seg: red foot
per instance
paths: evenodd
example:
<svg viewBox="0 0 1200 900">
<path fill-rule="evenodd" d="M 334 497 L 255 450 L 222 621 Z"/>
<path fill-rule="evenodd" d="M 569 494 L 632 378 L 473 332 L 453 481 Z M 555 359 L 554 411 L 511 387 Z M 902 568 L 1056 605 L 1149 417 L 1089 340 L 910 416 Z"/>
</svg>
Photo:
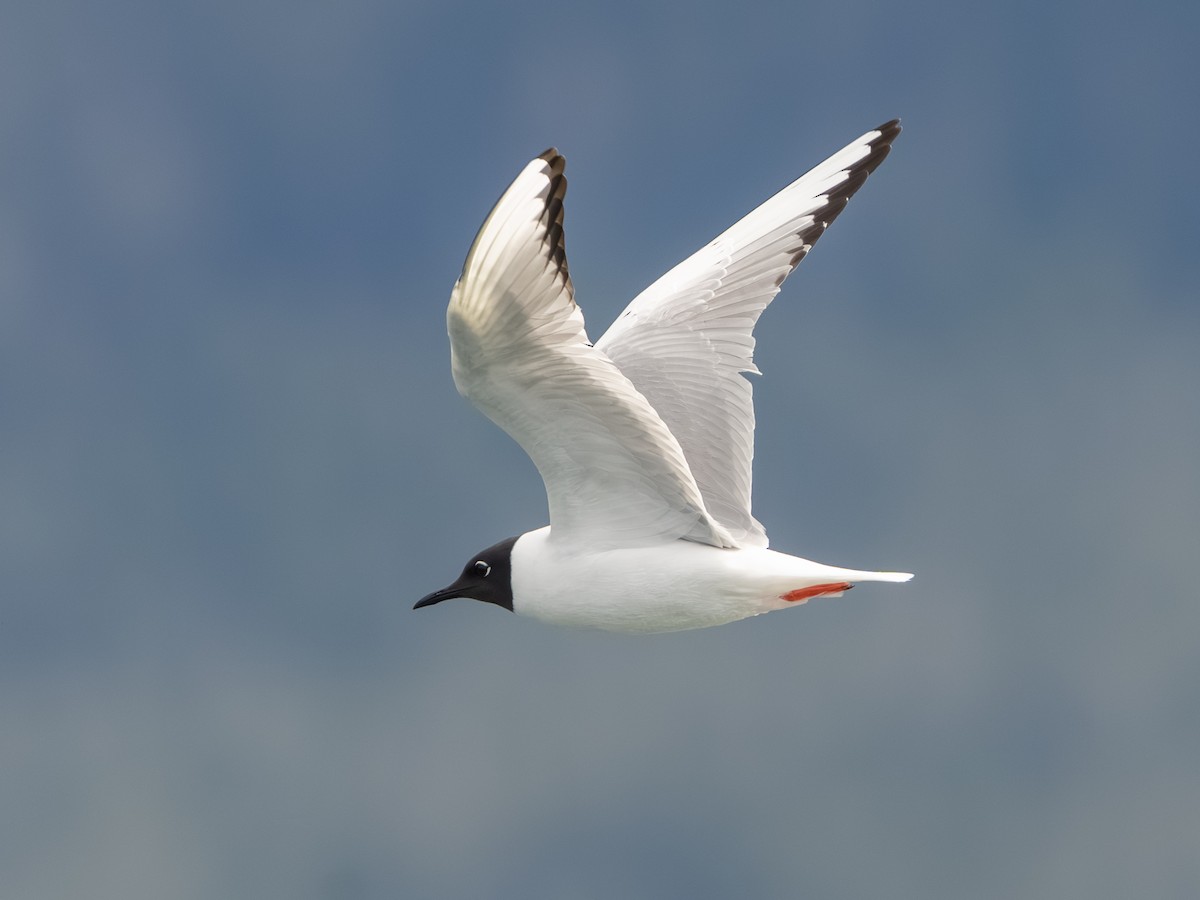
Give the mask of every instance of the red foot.
<svg viewBox="0 0 1200 900">
<path fill-rule="evenodd" d="M 790 602 L 803 602 L 814 597 L 830 594 L 843 592 L 852 588 L 854 584 L 848 583 L 830 583 L 816 585 L 791 591 L 781 595 L 781 599 Z"/>
</svg>

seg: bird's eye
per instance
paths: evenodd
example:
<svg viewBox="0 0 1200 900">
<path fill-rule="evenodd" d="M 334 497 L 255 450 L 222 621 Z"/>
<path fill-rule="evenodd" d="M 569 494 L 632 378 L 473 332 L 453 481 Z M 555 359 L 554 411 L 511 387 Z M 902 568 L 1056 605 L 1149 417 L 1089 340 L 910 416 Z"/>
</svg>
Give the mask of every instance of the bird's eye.
<svg viewBox="0 0 1200 900">
<path fill-rule="evenodd" d="M 475 574 L 481 577 L 486 577 L 490 574 L 491 568 L 485 561 L 479 560 L 474 563 L 473 568 Z"/>
</svg>

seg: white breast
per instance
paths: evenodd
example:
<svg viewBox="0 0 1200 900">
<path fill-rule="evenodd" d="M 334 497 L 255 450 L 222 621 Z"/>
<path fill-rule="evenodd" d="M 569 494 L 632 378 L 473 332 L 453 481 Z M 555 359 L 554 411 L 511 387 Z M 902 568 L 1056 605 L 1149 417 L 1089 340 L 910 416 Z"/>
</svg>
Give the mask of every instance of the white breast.
<svg viewBox="0 0 1200 900">
<path fill-rule="evenodd" d="M 762 548 L 723 549 L 683 540 L 656 546 L 583 553 L 571 548 L 561 550 L 550 540 L 548 527 L 521 535 L 512 550 L 512 586 L 515 612 L 556 624 L 645 633 L 691 629 L 717 625 L 793 605 L 781 599 L 782 593 L 813 584 L 846 579 L 850 572 Z"/>
</svg>

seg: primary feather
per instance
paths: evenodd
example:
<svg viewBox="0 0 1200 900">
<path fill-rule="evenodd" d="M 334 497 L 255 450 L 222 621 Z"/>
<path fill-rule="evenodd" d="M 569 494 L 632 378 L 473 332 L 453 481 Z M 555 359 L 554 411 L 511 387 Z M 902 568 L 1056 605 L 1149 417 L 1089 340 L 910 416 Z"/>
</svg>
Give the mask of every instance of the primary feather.
<svg viewBox="0 0 1200 900">
<path fill-rule="evenodd" d="M 755 423 L 751 384 L 742 373 L 755 373 L 753 329 L 761 313 L 780 290 L 781 285 L 887 154 L 900 129 L 897 119 L 868 132 L 795 181 L 649 286 L 636 297 L 597 343 L 648 400 L 678 440 L 710 514 L 743 546 L 768 546 L 765 531 L 751 513 L 753 439 Z"/>
<path fill-rule="evenodd" d="M 742 373 L 755 372 L 753 327 L 786 278 L 885 156 L 901 128 L 895 120 L 867 133 L 792 183 L 652 284 L 635 298 L 595 346 L 589 342 L 568 269 L 563 238 L 564 159 L 552 148 L 528 164 L 496 204 L 477 235 L 452 294 L 448 315 L 454 379 L 459 390 L 521 445 L 539 470 L 547 490 L 552 541 L 607 548 L 643 546 L 679 538 L 720 547 L 767 547 L 766 532 L 751 512 L 754 415 L 751 385 Z"/>
<path fill-rule="evenodd" d="M 732 538 L 708 513 L 679 443 L 646 399 L 607 356 L 588 342 L 582 314 L 574 301 L 562 240 L 563 158 L 552 149 L 529 163 L 499 200 L 475 239 L 449 303 L 448 318 L 454 380 L 459 391 L 520 444 L 539 470 L 546 487 L 554 541 L 598 548 L 647 545 L 682 538 L 723 547 L 734 546 Z"/>
</svg>

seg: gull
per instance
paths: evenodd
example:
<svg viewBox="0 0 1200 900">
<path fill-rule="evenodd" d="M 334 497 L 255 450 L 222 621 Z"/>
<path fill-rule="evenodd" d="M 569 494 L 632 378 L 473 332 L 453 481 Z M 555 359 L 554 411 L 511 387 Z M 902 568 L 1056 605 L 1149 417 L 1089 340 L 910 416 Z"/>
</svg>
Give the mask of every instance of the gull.
<svg viewBox="0 0 1200 900">
<path fill-rule="evenodd" d="M 784 281 L 885 157 L 901 129 L 897 119 L 866 133 L 816 166 L 642 291 L 595 344 L 589 340 L 567 265 L 563 239 L 564 159 L 553 147 L 528 163 L 498 200 L 474 240 L 450 299 L 447 320 L 456 389 L 524 448 L 545 482 L 550 524 L 497 543 L 471 556 L 455 582 L 418 600 L 415 610 L 453 598 L 470 598 L 554 624 L 642 634 L 701 628 L 800 605 L 815 597 L 838 596 L 859 582 L 905 582 L 910 573 L 863 571 L 831 566 L 770 550 L 764 527 L 750 514 L 754 416 L 751 384 L 743 373 L 759 374 L 753 360 L 755 324 Z"/>
</svg>

